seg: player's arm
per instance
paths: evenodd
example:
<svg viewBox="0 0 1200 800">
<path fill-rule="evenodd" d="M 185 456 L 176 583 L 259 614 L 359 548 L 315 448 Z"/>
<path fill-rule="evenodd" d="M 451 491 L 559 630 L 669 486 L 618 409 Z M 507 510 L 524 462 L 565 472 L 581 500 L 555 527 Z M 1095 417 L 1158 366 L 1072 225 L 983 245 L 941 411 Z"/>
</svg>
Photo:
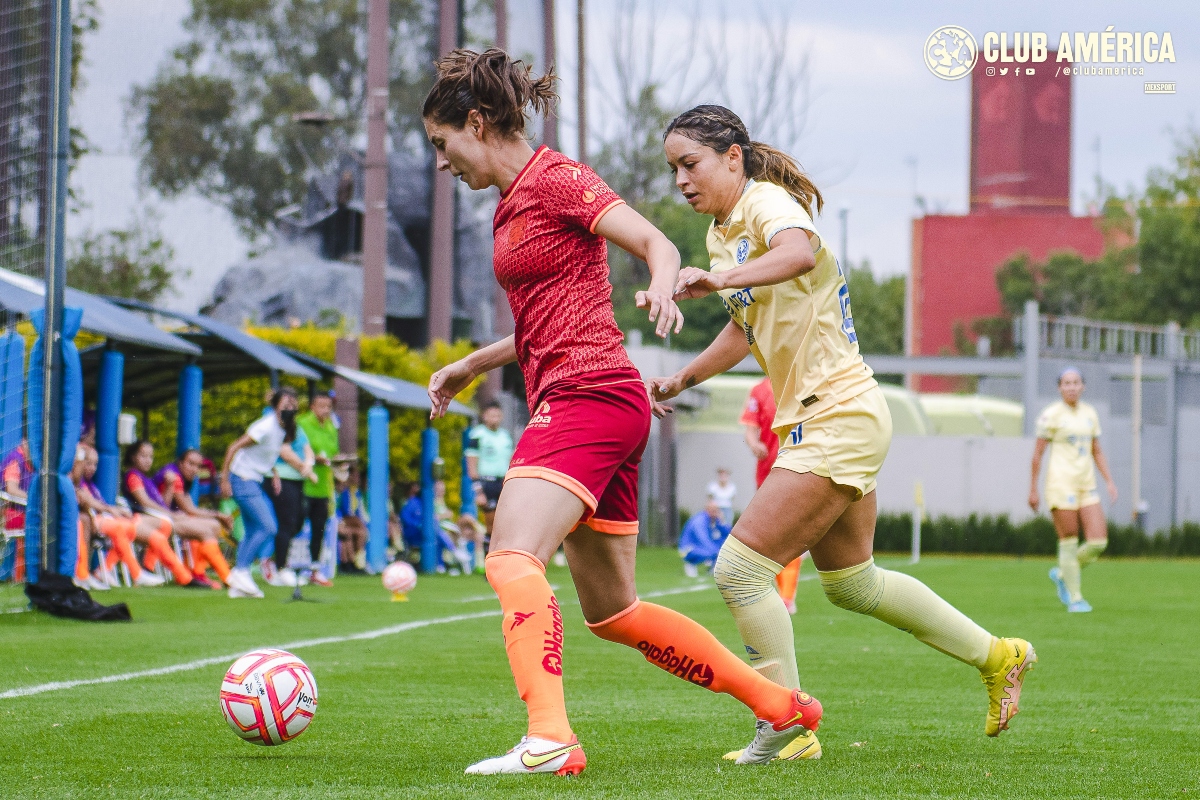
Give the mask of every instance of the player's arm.
<svg viewBox="0 0 1200 800">
<path fill-rule="evenodd" d="M 431 403 L 430 419 L 436 419 L 444 415 L 448 409 L 450 403 L 457 394 L 467 388 L 478 375 L 504 366 L 517 360 L 517 354 L 514 334 L 478 350 L 459 360 L 435 372 L 430 378 L 427 390 Z"/>
<path fill-rule="evenodd" d="M 745 443 L 757 460 L 760 460 L 766 457 L 768 453 L 768 449 L 761 440 L 761 429 L 756 425 L 743 425 Z"/>
<path fill-rule="evenodd" d="M 231 442 L 224 457 L 220 474 L 220 483 L 221 495 L 226 498 L 232 497 L 232 489 L 230 481 L 230 469 L 234 456 L 238 451 L 256 443 L 250 435 L 246 433 Z"/>
<path fill-rule="evenodd" d="M 1092 454 L 1098 469 L 1105 481 L 1110 500 L 1110 502 L 1115 503 L 1118 497 L 1118 491 L 1116 485 L 1111 476 L 1106 456 L 1101 447 L 1100 442 L 1098 437 L 1092 439 Z"/>
<path fill-rule="evenodd" d="M 630 254 L 647 264 L 652 278 L 648 290 L 636 292 L 637 308 L 648 309 L 648 321 L 657 322 L 655 333 L 664 339 L 670 332 L 679 333 L 683 326 L 684 318 L 672 298 L 680 268 L 680 258 L 677 248 L 664 234 L 635 210 L 623 203 L 608 209 L 595 225 L 594 231 Z"/>
<path fill-rule="evenodd" d="M 680 272 L 673 295 L 678 298 L 698 298 L 723 289 L 739 289 L 780 284 L 805 274 L 815 267 L 815 252 L 820 246 L 819 236 L 800 228 L 788 228 L 777 233 L 771 238 L 768 253 L 724 272 L 717 273 L 692 267 L 686 268 Z"/>
<path fill-rule="evenodd" d="M 1032 459 L 1031 470 L 1031 483 L 1028 503 L 1033 511 L 1036 513 L 1040 504 L 1040 499 L 1038 491 L 1038 480 L 1042 461 L 1046 448 L 1049 443 L 1047 439 L 1039 438 L 1035 440 L 1035 447 Z"/>
<path fill-rule="evenodd" d="M 6 492 L 13 497 L 20 499 L 27 499 L 27 494 L 25 490 L 21 488 L 19 470 L 14 466 L 5 470 L 4 483 Z"/>
<path fill-rule="evenodd" d="M 476 481 L 480 480 L 478 470 L 479 456 L 469 453 L 466 456 L 466 460 L 468 475 L 472 481 Z"/>
<path fill-rule="evenodd" d="M 735 366 L 751 353 L 742 327 L 731 321 L 725 326 L 712 343 L 686 366 L 674 375 L 666 378 L 653 378 L 646 381 L 652 396 L 653 411 L 659 417 L 672 410 L 658 404 L 676 396 L 685 389 L 692 387 L 716 375 L 722 374 Z"/>
</svg>

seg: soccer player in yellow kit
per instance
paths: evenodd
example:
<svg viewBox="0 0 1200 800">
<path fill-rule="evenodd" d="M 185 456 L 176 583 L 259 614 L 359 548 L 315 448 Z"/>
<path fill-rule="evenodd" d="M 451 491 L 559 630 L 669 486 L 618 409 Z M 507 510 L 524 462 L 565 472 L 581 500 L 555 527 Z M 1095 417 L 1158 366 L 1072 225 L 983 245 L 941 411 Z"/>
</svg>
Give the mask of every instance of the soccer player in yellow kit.
<svg viewBox="0 0 1200 800">
<path fill-rule="evenodd" d="M 876 511 L 875 480 L 891 442 L 892 424 L 885 399 L 859 353 L 846 281 L 839 264 L 814 227 L 809 208 L 822 202 L 819 191 L 788 155 L 750 139 L 741 120 L 725 107 L 705 105 L 680 114 L 666 130 L 665 151 L 679 189 L 695 211 L 714 216 L 707 238 L 710 271 L 689 267 L 680 272 L 675 297 L 695 299 L 717 291 L 732 319 L 709 347 L 675 375 L 648 381 L 656 401 L 666 400 L 753 355 L 771 380 L 778 406 L 773 428 L 782 443 L 775 465 L 726 540 L 713 571 L 716 582 L 735 619 L 753 666 L 774 681 L 793 688 L 799 684 L 791 619 L 772 583 L 783 566 L 808 550 L 827 598 L 837 606 L 880 619 L 980 671 L 990 699 L 984 732 L 995 737 L 1016 713 L 1025 672 L 1037 657 L 1029 642 L 992 636 L 912 576 L 878 568 L 871 557 Z M 814 735 L 800 737 L 781 752 L 779 758 L 803 758 L 821 752 Z"/>
<path fill-rule="evenodd" d="M 1096 489 L 1093 460 L 1104 478 L 1110 501 L 1115 502 L 1118 494 L 1099 441 L 1101 431 L 1098 416 L 1094 408 L 1080 399 L 1084 388 L 1083 376 L 1077 368 L 1069 367 L 1059 375 L 1058 387 L 1062 399 L 1044 409 L 1037 420 L 1029 505 L 1036 513 L 1039 507 L 1038 479 L 1044 451 L 1050 447 L 1045 493 L 1057 534 L 1059 566 L 1050 569 L 1050 578 L 1069 613 L 1086 613 L 1093 609 L 1081 594 L 1081 568 L 1095 561 L 1107 546 L 1106 521 Z M 1081 526 L 1084 534 L 1084 543 L 1080 545 L 1079 536 Z"/>
</svg>

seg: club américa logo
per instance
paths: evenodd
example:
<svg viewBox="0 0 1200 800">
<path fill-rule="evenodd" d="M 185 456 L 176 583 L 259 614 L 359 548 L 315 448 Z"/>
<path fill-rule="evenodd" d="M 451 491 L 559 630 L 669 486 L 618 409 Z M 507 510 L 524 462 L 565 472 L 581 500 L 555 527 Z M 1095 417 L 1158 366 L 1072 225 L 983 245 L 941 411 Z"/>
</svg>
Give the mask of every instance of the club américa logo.
<svg viewBox="0 0 1200 800">
<path fill-rule="evenodd" d="M 548 606 L 551 616 L 551 630 L 544 631 L 545 638 L 543 645 L 544 655 L 542 663 L 543 669 L 552 675 L 561 676 L 562 672 L 563 625 L 558 601 L 552 596 Z"/>
<path fill-rule="evenodd" d="M 746 237 L 739 240 L 736 251 L 736 260 L 739 265 L 745 263 L 750 249 L 750 242 Z"/>
<path fill-rule="evenodd" d="M 703 687 L 709 687 L 715 679 L 714 671 L 708 664 L 696 661 L 685 654 L 677 654 L 672 644 L 662 648 L 647 641 L 642 641 L 636 646 L 644 655 L 647 661 L 683 679 Z"/>
<path fill-rule="evenodd" d="M 945 80 L 957 80 L 970 74 L 978 59 L 978 45 L 970 32 L 960 26 L 948 25 L 937 29 L 927 38 L 924 48 L 924 59 L 927 66 L 934 75 Z"/>
</svg>

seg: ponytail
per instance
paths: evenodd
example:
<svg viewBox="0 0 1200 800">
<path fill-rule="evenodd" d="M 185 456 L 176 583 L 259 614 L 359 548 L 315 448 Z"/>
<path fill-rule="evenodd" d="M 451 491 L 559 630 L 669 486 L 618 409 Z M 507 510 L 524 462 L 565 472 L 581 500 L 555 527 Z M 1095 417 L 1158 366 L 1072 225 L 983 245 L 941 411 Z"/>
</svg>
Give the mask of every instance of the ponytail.
<svg viewBox="0 0 1200 800">
<path fill-rule="evenodd" d="M 537 79 L 532 76 L 532 66 L 511 58 L 503 50 L 491 48 L 481 53 L 466 49 L 455 49 L 435 63 L 437 77 L 424 103 L 422 117 L 437 123 L 461 128 L 466 125 L 469 112 L 476 109 L 488 126 L 503 138 L 523 137 L 527 121 L 526 108 L 546 116 L 558 99 L 554 87 L 557 78 L 552 69 Z"/>
<path fill-rule="evenodd" d="M 663 139 L 674 131 L 723 155 L 736 143 L 741 148 L 743 167 L 746 177 L 777 185 L 784 189 L 803 207 L 810 217 L 814 216 L 814 209 L 819 213 L 823 205 L 823 198 L 818 188 L 791 156 L 769 145 L 751 140 L 743 122 L 733 111 L 719 105 L 701 105 L 679 115 L 667 127 Z"/>
</svg>

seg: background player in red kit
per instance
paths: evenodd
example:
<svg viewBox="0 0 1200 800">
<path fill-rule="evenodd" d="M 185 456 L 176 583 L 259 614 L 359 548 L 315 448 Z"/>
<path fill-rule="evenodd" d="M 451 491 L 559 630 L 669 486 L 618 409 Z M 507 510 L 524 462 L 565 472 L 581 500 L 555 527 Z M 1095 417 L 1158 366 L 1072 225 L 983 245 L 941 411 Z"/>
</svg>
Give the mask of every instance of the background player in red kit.
<svg viewBox="0 0 1200 800">
<path fill-rule="evenodd" d="M 756 470 L 756 487 L 761 487 L 775 462 L 780 446 L 779 438 L 772 428 L 777 408 L 769 377 L 765 377 L 751 389 L 739 420 L 745 431 L 745 441 L 757 459 Z M 775 580 L 777 589 L 789 613 L 794 615 L 796 611 L 795 596 L 803 559 L 803 554 L 785 566 Z"/>
<path fill-rule="evenodd" d="M 436 372 L 428 383 L 434 418 L 444 413 L 451 399 L 481 373 L 517 360 L 526 381 L 531 419 L 516 449 L 497 509 L 485 574 L 501 601 L 506 652 L 529 717 L 528 734 L 508 754 L 476 763 L 468 774 L 551 772 L 561 775 L 580 773 L 587 761 L 567 719 L 563 690 L 563 624 L 557 601 L 545 577 L 545 564 L 563 543 L 586 623 L 600 637 L 638 649 L 648 661 L 690 682 L 733 695 L 756 712 L 757 732 L 744 763 L 767 763 L 791 740 L 820 722 L 820 704 L 807 694 L 771 683 L 730 652 L 700 625 L 674 611 L 637 600 L 634 578 L 637 523 L 637 469 L 650 427 L 650 404 L 643 382 L 627 356 L 613 315 L 605 239 L 647 263 L 652 279 L 648 291 L 637 292 L 637 305 L 647 310 L 661 337 L 684 322 L 671 298 L 679 267 L 679 253 L 666 237 L 620 199 L 593 171 L 544 146 L 534 151 L 524 137 L 526 107 L 545 113 L 556 98 L 551 74 L 533 80 L 528 67 L 494 48 L 483 53 L 457 49 L 437 62 L 438 77 L 423 106 L 424 128 L 437 153 L 437 165 L 478 191 L 495 185 L 501 193 L 494 220 L 494 267 L 514 314 L 515 334 Z"/>
</svg>

